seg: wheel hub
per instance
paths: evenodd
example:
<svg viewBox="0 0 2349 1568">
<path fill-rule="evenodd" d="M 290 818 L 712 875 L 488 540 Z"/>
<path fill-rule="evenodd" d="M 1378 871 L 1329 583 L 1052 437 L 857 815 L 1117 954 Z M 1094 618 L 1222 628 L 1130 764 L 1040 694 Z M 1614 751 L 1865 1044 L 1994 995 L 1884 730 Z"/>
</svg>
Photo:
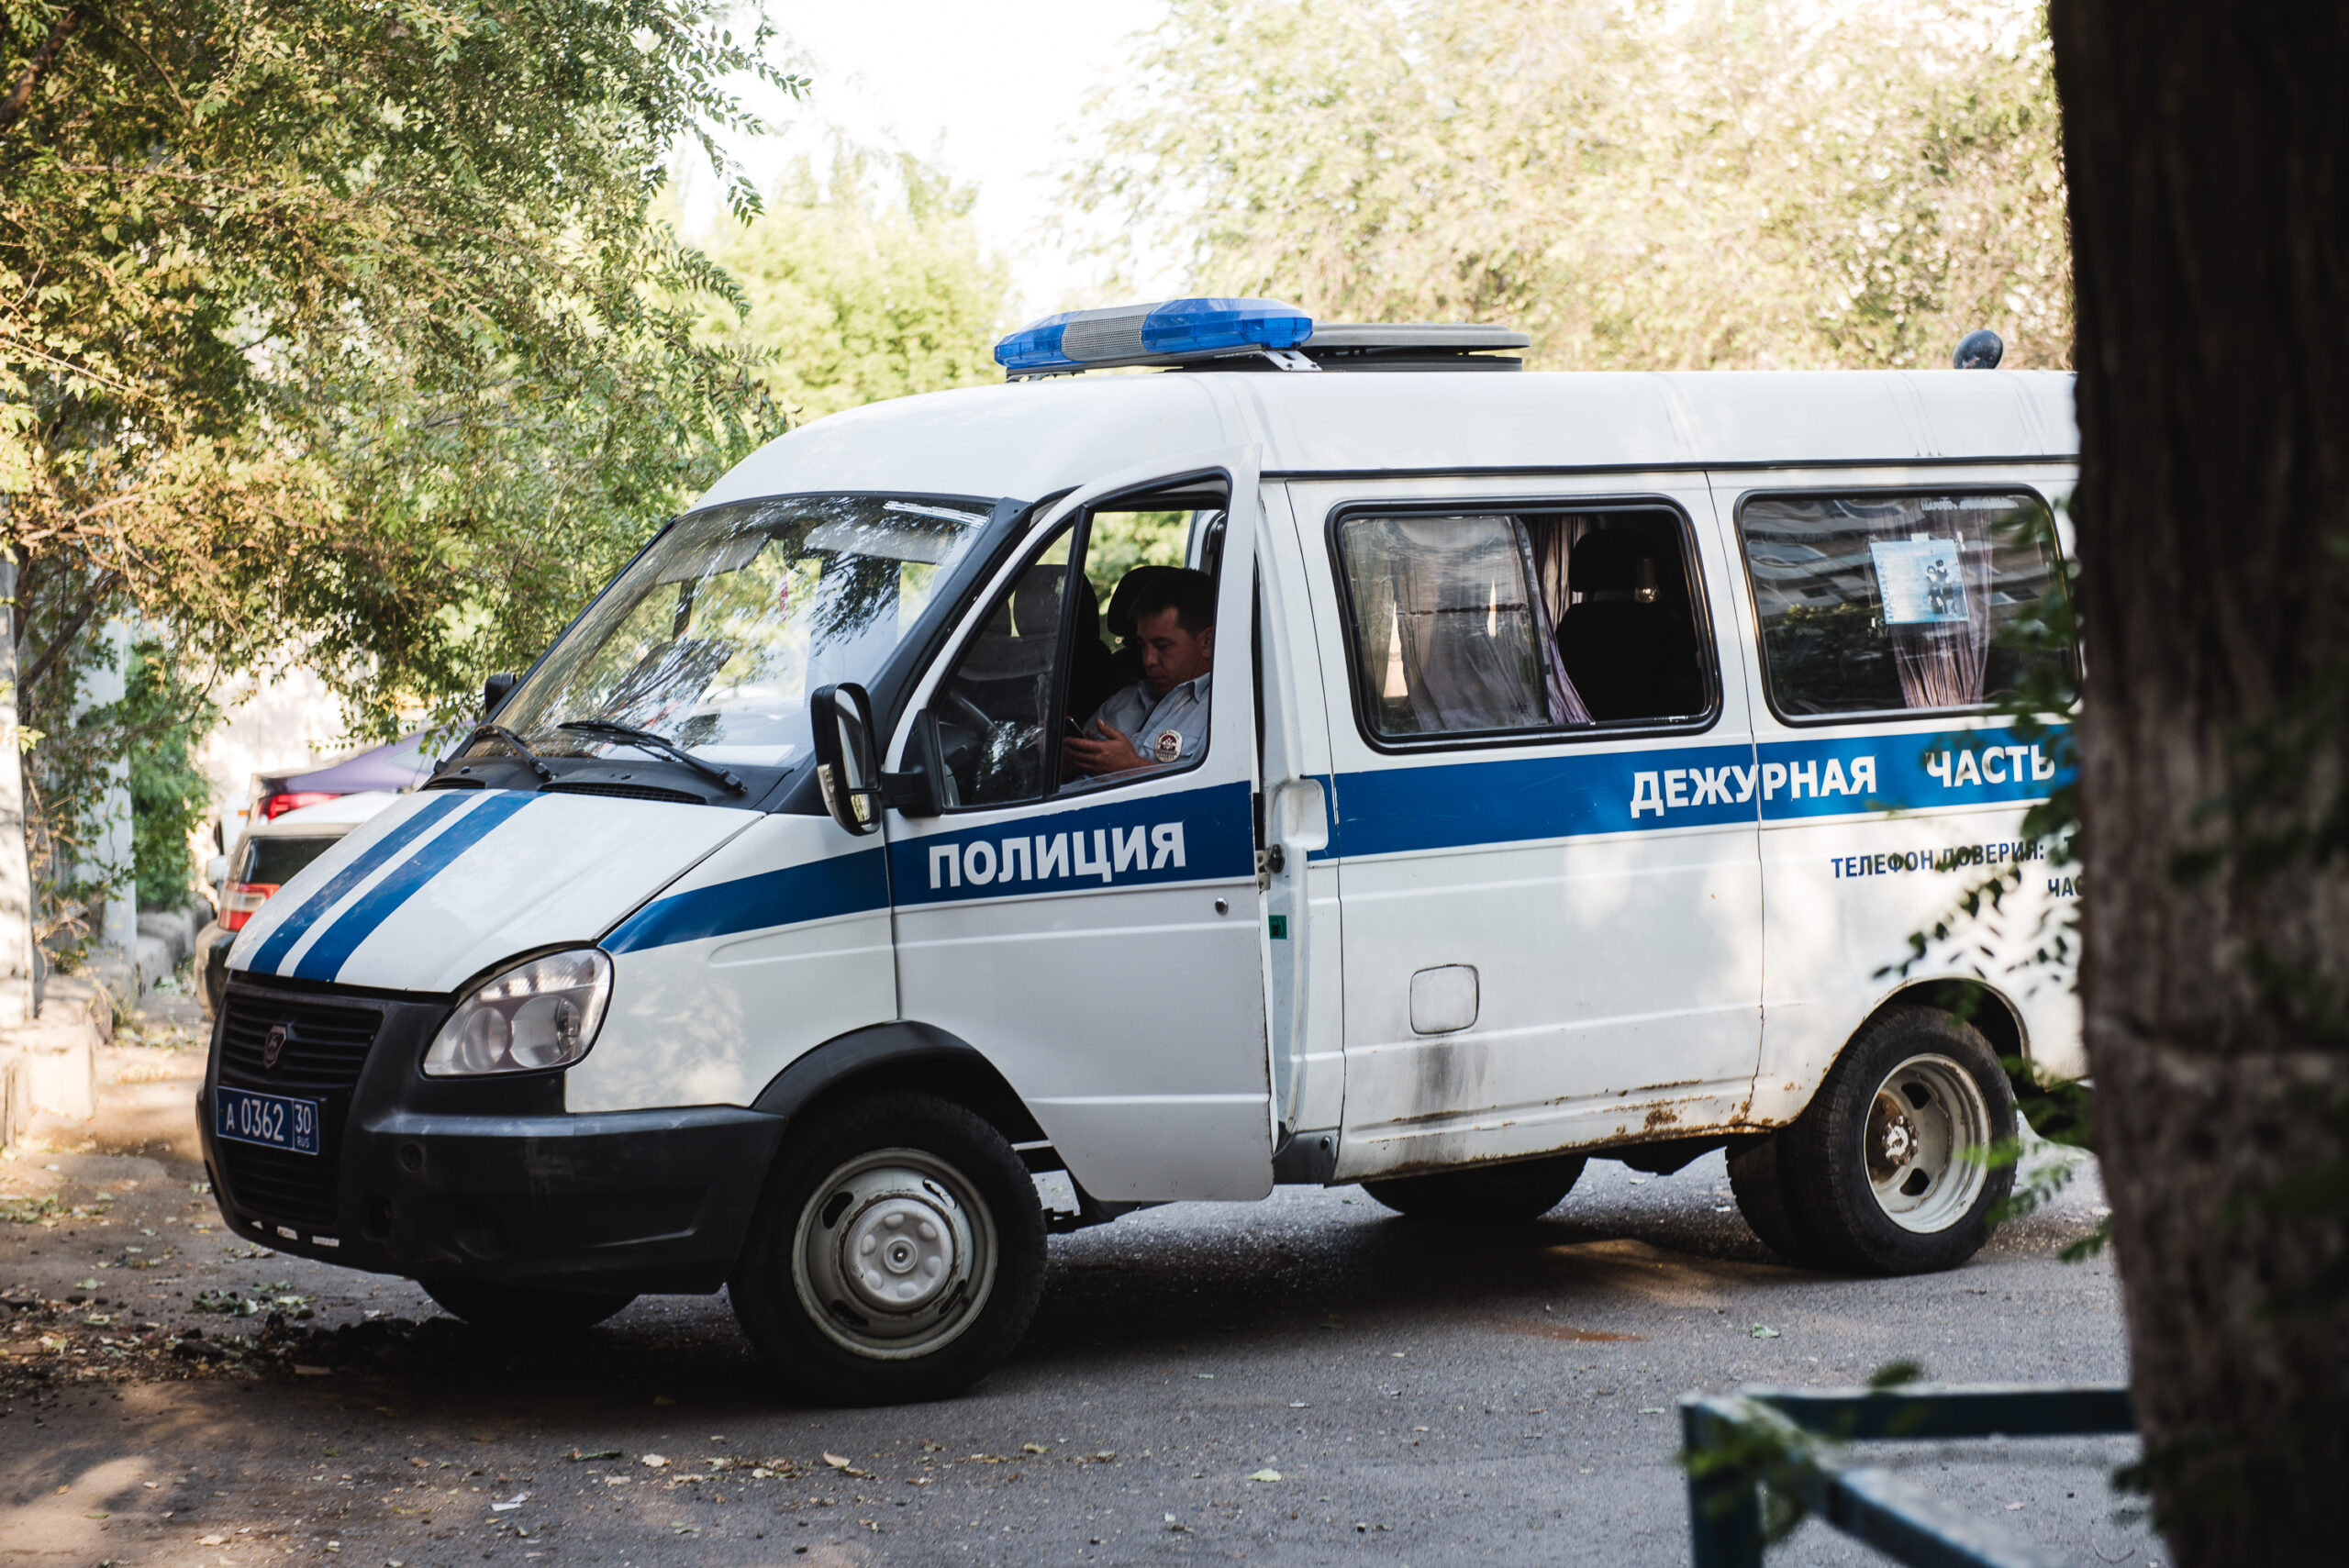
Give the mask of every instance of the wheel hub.
<svg viewBox="0 0 2349 1568">
<path fill-rule="evenodd" d="M 830 1339 L 853 1352 L 883 1361 L 931 1354 L 962 1333 L 985 1306 L 995 1279 L 996 1244 L 992 1221 L 970 1184 L 952 1165 L 924 1150 L 893 1149 L 872 1151 L 843 1163 L 812 1192 L 801 1213 L 793 1254 L 793 1282 L 809 1318 Z"/>
<path fill-rule="evenodd" d="M 915 1309 L 936 1296 L 956 1272 L 957 1253 L 951 1218 L 932 1203 L 897 1195 L 870 1206 L 847 1227 L 841 1241 L 846 1283 L 863 1303 L 879 1311 L 900 1312 Z"/>
<path fill-rule="evenodd" d="M 1870 1109 L 1863 1146 L 1869 1180 L 1877 1202 L 1887 1218 L 1905 1229 L 1925 1234 L 1944 1229 L 1965 1218 L 1987 1182 L 1991 1122 L 1987 1104 L 1977 1084 L 1959 1062 L 1936 1053 L 1915 1056 L 1898 1065 L 1879 1084 Z"/>
<path fill-rule="evenodd" d="M 1894 1109 L 1887 1117 L 1880 1113 L 1886 1102 L 1880 1097 L 1879 1129 L 1876 1134 L 1877 1156 L 1871 1162 L 1873 1166 L 1887 1170 L 1909 1163 L 1917 1152 L 1918 1138 L 1916 1128 L 1905 1113 Z"/>
</svg>

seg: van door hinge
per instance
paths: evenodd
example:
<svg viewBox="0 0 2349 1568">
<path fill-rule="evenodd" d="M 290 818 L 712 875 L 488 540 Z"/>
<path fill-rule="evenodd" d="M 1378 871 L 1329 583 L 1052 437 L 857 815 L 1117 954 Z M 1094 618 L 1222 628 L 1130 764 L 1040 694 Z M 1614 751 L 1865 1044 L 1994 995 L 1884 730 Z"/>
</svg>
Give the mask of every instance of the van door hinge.
<svg viewBox="0 0 2349 1568">
<path fill-rule="evenodd" d="M 1285 855 L 1282 846 L 1275 844 L 1255 851 L 1255 871 L 1259 891 L 1268 890 L 1272 876 L 1285 870 Z"/>
</svg>

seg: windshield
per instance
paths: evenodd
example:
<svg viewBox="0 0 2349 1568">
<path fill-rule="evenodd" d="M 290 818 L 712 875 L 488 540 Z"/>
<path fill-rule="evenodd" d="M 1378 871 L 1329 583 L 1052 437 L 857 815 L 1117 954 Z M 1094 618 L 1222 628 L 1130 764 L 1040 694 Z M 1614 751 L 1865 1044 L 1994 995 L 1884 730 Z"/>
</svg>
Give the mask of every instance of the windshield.
<svg viewBox="0 0 2349 1568">
<path fill-rule="evenodd" d="M 677 520 L 633 562 L 499 708 L 495 719 L 546 756 L 601 755 L 628 746 L 562 730 L 565 721 L 597 720 L 648 729 L 712 763 L 771 767 L 791 765 L 809 746 L 807 699 L 812 691 L 841 681 L 870 682 L 918 619 L 936 582 L 976 539 L 993 510 L 989 502 L 853 496 L 781 498 L 713 509 Z M 505 750 L 485 737 L 478 750 Z"/>
</svg>

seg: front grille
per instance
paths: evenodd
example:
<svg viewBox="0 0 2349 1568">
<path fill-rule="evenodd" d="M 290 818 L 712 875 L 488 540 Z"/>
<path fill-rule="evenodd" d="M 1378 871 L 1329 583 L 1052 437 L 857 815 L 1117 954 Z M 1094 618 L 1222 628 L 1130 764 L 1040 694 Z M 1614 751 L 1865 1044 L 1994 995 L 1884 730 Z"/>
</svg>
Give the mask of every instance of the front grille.
<svg viewBox="0 0 2349 1568">
<path fill-rule="evenodd" d="M 339 1195 L 334 1162 L 335 1140 L 329 1139 L 322 1154 L 311 1156 L 220 1140 L 217 1149 L 225 1167 L 222 1174 L 238 1208 L 258 1218 L 310 1229 L 330 1229 L 337 1222 Z"/>
<path fill-rule="evenodd" d="M 222 1073 L 224 1080 L 262 1090 L 326 1092 L 350 1089 L 357 1081 L 381 1022 L 381 1014 L 373 1009 L 295 1001 L 237 992 L 227 1000 L 222 1034 Z M 266 1065 L 266 1044 L 270 1030 L 283 1024 L 288 1033 L 275 1066 Z"/>
<path fill-rule="evenodd" d="M 541 786 L 540 793 L 568 793 L 697 805 L 705 804 L 705 797 L 689 792 L 658 786 L 614 783 L 557 781 Z"/>
<path fill-rule="evenodd" d="M 250 1216 L 309 1230 L 331 1229 L 338 1219 L 340 1131 L 350 1110 L 351 1096 L 383 1021 L 380 1011 L 237 990 L 224 999 L 218 1080 L 238 1086 L 321 1100 L 321 1152 L 308 1155 L 223 1140 L 216 1142 L 222 1177 L 235 1207 Z M 286 1032 L 275 1066 L 266 1064 L 267 1037 L 281 1025 Z"/>
</svg>

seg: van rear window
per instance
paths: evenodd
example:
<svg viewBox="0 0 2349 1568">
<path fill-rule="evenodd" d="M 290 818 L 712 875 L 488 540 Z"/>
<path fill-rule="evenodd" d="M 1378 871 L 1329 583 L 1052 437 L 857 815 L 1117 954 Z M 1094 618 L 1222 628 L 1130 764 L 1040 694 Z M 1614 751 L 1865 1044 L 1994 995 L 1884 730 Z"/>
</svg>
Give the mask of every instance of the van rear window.
<svg viewBox="0 0 2349 1568">
<path fill-rule="evenodd" d="M 2035 495 L 1759 495 L 1748 498 L 1738 514 L 1741 537 L 1755 599 L 1769 697 L 1775 711 L 1787 719 L 1976 709 L 2021 695 L 2037 673 L 2057 705 L 2068 703 L 2076 681 L 2074 651 L 2047 630 L 2038 612 L 2043 597 L 2060 588 L 2060 562 L 2050 513 Z"/>
<path fill-rule="evenodd" d="M 339 841 L 340 836 L 308 836 L 272 835 L 251 838 L 247 864 L 241 875 L 235 879 L 246 883 L 281 885 Z"/>
</svg>

